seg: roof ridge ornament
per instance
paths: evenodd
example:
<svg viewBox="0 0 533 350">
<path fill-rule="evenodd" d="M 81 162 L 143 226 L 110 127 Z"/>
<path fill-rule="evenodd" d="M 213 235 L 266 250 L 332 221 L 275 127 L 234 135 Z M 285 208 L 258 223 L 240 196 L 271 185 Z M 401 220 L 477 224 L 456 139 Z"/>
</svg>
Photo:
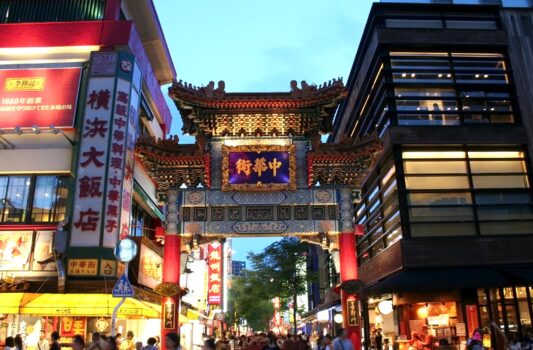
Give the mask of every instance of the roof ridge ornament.
<svg viewBox="0 0 533 350">
<path fill-rule="evenodd" d="M 226 93 L 225 90 L 225 80 L 220 80 L 216 89 L 214 81 L 210 81 L 204 88 L 204 86 L 200 87 L 194 86 L 190 83 L 184 82 L 180 79 L 179 81 L 174 80 L 173 85 L 182 89 L 183 90 L 187 90 L 191 95 L 195 95 L 199 97 L 202 97 L 210 99 L 223 99 Z"/>
<path fill-rule="evenodd" d="M 342 80 L 342 76 L 325 82 L 317 87 L 316 83 L 310 85 L 304 80 L 301 81 L 301 88 L 299 88 L 296 80 L 292 80 L 290 83 L 290 89 L 291 87 L 290 93 L 293 98 L 306 98 L 316 94 L 324 91 L 333 87 L 344 87 Z"/>
</svg>

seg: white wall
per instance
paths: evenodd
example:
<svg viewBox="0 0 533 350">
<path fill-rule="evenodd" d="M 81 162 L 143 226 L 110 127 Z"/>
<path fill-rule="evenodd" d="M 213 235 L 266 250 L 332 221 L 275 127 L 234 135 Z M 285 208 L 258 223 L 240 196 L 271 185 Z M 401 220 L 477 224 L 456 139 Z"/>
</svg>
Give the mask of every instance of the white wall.
<svg viewBox="0 0 533 350">
<path fill-rule="evenodd" d="M 0 173 L 7 173 L 11 174 L 18 173 L 50 173 L 61 172 L 66 173 L 70 172 L 72 152 L 71 148 L 53 148 L 51 149 L 24 149 L 0 150 Z"/>
</svg>

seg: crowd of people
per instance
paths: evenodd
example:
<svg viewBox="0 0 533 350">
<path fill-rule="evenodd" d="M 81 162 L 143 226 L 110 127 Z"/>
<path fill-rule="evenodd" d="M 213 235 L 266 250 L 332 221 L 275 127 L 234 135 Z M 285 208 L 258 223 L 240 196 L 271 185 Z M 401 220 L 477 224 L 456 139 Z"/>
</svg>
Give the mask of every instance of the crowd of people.
<svg viewBox="0 0 533 350">
<path fill-rule="evenodd" d="M 339 336 L 334 340 L 331 335 L 319 335 L 316 333 L 309 337 L 304 334 L 293 335 L 291 334 L 277 336 L 273 332 L 267 333 L 260 333 L 249 336 L 242 335 L 239 337 L 227 337 L 223 335 L 216 341 L 212 338 L 207 338 L 204 342 L 202 350 L 354 350 L 352 344 L 344 330 L 339 330 Z"/>
<path fill-rule="evenodd" d="M 273 333 L 260 333 L 250 336 L 242 335 L 238 337 L 222 335 L 219 339 L 206 336 L 200 350 L 354 350 L 345 330 L 341 329 L 337 338 L 333 339 L 331 335 L 319 335 L 315 333 L 309 338 L 304 334 L 294 335 L 290 334 L 277 336 Z M 74 350 L 160 350 L 161 346 L 159 336 L 149 337 L 146 344 L 135 340 L 133 332 L 128 331 L 124 339 L 119 332 L 114 336 L 106 336 L 97 332 L 92 333 L 91 340 L 87 342 L 79 335 L 75 335 L 70 346 Z M 533 328 L 527 328 L 525 337 L 521 339 L 513 332 L 507 339 L 501 330 L 494 335 L 498 338 L 505 338 L 505 342 L 496 338 L 497 345 L 493 347 L 498 350 L 533 350 Z M 408 350 L 436 350 L 436 344 L 430 334 L 420 334 L 413 332 L 408 343 Z M 46 337 L 46 333 L 42 330 L 37 345 L 37 350 L 61 350 L 60 337 L 57 331 L 51 333 L 50 342 Z M 396 347 L 383 337 L 379 329 L 371 335 L 370 349 L 375 350 L 394 350 Z M 484 330 L 480 329 L 474 331 L 472 335 L 467 341 L 465 350 L 486 350 L 483 344 L 483 338 Z M 5 350 L 26 350 L 23 338 L 18 336 L 5 338 Z M 167 333 L 164 340 L 166 349 L 171 350 L 181 350 L 179 335 L 175 333 Z M 445 338 L 438 341 L 438 350 L 453 350 Z"/>
<path fill-rule="evenodd" d="M 86 342 L 81 335 L 76 335 L 72 338 L 72 342 L 68 346 L 74 350 L 160 350 L 160 336 L 149 337 L 144 345 L 142 341 L 136 341 L 132 331 L 128 331 L 124 339 L 121 333 L 118 333 L 114 336 L 107 336 L 98 332 L 93 332 L 90 341 Z M 46 333 L 41 331 L 39 340 L 37 344 L 37 350 L 61 350 L 60 337 L 59 332 L 55 331 L 50 334 L 50 342 L 46 337 Z M 14 337 L 6 337 L 5 344 L 4 350 L 27 350 L 23 340 L 19 334 Z M 179 343 L 179 335 L 175 333 L 168 333 L 165 337 L 165 345 L 167 350 L 181 350 Z"/>
</svg>

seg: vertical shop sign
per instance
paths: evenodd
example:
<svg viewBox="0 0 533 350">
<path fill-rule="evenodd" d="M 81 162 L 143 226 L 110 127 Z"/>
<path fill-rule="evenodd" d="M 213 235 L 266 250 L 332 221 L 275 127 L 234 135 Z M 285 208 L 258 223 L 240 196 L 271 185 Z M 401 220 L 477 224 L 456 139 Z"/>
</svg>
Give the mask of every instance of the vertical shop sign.
<svg viewBox="0 0 533 350">
<path fill-rule="evenodd" d="M 101 229 L 103 197 L 104 195 L 108 149 L 107 144 L 109 139 L 112 113 L 112 108 L 115 80 L 114 76 L 101 76 L 97 74 L 89 77 L 86 94 L 84 118 L 82 128 L 80 133 L 81 137 L 75 193 L 75 198 L 71 236 L 71 246 L 99 246 Z M 94 66 L 116 65 L 117 52 L 94 52 L 91 56 L 91 72 Z"/>
<path fill-rule="evenodd" d="M 131 90 L 134 67 L 134 57 L 126 52 L 92 52 L 83 125 L 81 135 L 81 143 L 78 164 L 78 171 L 71 237 L 71 246 L 88 247 L 100 246 L 101 241 L 104 247 L 110 248 L 114 247 L 118 238 L 121 223 L 122 205 L 125 199 L 131 209 L 131 204 L 123 195 L 124 178 L 129 174 L 125 165 L 129 134 L 128 128 L 132 114 L 132 106 L 137 114 L 138 105 L 131 105 Z M 124 230 L 130 230 L 128 225 Z"/>
<path fill-rule="evenodd" d="M 348 319 L 348 325 L 351 326 L 358 326 L 358 313 L 359 315 L 358 306 L 358 301 L 356 300 L 349 300 L 347 301 Z"/>
<path fill-rule="evenodd" d="M 468 335 L 472 335 L 475 330 L 479 328 L 479 324 L 478 313 L 477 305 L 467 305 L 465 306 L 466 314 L 466 318 L 468 330 Z"/>
<path fill-rule="evenodd" d="M 222 287 L 222 246 L 219 242 L 215 242 L 208 245 L 208 303 L 211 305 L 220 305 L 221 301 Z"/>
<path fill-rule="evenodd" d="M 176 305 L 172 298 L 168 298 L 164 305 L 164 313 L 163 317 L 164 321 L 164 328 L 167 329 L 175 329 L 176 319 Z"/>
<path fill-rule="evenodd" d="M 129 235 L 130 229 L 130 219 L 133 199 L 134 175 L 134 161 L 135 163 L 134 153 L 136 133 L 136 128 L 138 121 L 138 117 L 140 101 L 141 75 L 139 67 L 135 64 L 134 67 L 133 77 L 128 115 L 128 122 L 125 146 L 125 152 L 124 173 L 122 191 L 122 201 L 120 221 L 120 239 L 123 239 Z"/>
</svg>

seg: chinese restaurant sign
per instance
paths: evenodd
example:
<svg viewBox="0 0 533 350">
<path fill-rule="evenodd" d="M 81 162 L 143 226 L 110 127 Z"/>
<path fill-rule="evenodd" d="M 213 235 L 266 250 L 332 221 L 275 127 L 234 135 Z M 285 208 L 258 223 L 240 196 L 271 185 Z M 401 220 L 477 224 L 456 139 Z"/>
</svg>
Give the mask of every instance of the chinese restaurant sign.
<svg viewBox="0 0 533 350">
<path fill-rule="evenodd" d="M 58 68 L 56 69 L 36 69 L 0 70 L 0 127 L 5 128 L 26 127 L 36 126 L 48 128 L 52 125 L 56 127 L 72 127 L 74 119 L 80 81 L 81 68 Z"/>
<path fill-rule="evenodd" d="M 76 335 L 84 335 L 86 330 L 86 317 L 62 317 L 61 320 L 60 335 L 63 337 L 73 337 Z"/>
<path fill-rule="evenodd" d="M 221 305 L 222 283 L 222 245 L 218 242 L 214 242 L 208 245 L 208 304 L 213 305 Z"/>
<path fill-rule="evenodd" d="M 132 164 L 127 162 L 129 146 L 133 141 L 129 139 L 133 133 L 129 128 L 132 124 L 129 120 L 137 113 L 138 107 L 131 105 L 133 72 L 135 67 L 133 56 L 123 52 L 92 52 L 85 108 L 78 165 L 74 211 L 71 239 L 71 246 L 86 247 L 96 247 L 101 245 L 108 248 L 115 246 L 120 233 L 125 236 L 129 231 L 129 212 L 131 208 L 131 191 L 123 190 L 133 186 L 125 186 L 125 181 L 132 181 Z M 121 220 L 121 216 L 127 216 L 127 220 Z M 140 99 L 136 98 L 135 103 Z"/>
<path fill-rule="evenodd" d="M 145 286 L 150 288 L 154 288 L 162 282 L 162 257 L 154 251 L 143 244 L 141 244 L 140 257 L 139 269 L 138 278 L 138 283 Z"/>
<path fill-rule="evenodd" d="M 68 266 L 67 270 L 69 275 L 86 276 L 97 276 L 98 259 L 68 259 Z"/>
<path fill-rule="evenodd" d="M 251 146 L 223 147 L 223 183 L 222 190 L 226 191 L 237 190 L 251 191 L 296 190 L 294 145 L 286 146 L 269 146 L 253 145 Z"/>
</svg>

